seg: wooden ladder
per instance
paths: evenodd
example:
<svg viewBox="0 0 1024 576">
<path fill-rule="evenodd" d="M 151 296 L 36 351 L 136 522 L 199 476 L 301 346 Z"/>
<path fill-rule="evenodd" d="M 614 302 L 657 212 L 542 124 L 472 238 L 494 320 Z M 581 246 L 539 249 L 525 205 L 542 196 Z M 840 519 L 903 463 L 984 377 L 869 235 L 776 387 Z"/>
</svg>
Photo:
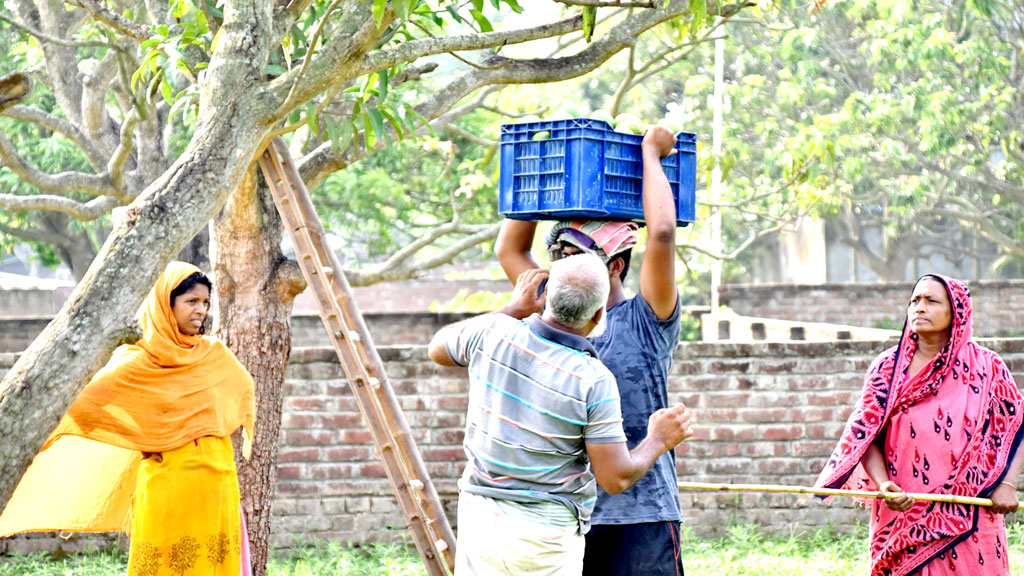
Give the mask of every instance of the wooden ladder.
<svg viewBox="0 0 1024 576">
<path fill-rule="evenodd" d="M 408 425 L 362 317 L 353 299 L 351 289 L 336 256 L 327 246 L 324 229 L 284 142 L 280 137 L 274 137 L 258 160 L 295 249 L 297 259 L 309 287 L 315 296 L 321 317 L 382 462 L 417 548 L 431 576 L 443 576 L 454 571 L 455 539 L 439 499 L 423 463 Z"/>
</svg>

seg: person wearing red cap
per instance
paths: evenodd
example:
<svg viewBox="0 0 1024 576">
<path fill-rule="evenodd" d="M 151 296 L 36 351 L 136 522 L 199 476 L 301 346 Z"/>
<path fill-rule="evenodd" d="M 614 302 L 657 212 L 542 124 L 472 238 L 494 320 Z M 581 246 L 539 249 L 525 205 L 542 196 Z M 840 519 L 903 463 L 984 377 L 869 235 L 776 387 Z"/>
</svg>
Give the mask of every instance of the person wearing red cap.
<svg viewBox="0 0 1024 576">
<path fill-rule="evenodd" d="M 605 334 L 591 340 L 601 359 L 615 377 L 620 391 L 622 416 L 628 446 L 632 448 L 645 437 L 649 418 L 655 411 L 668 407 L 667 380 L 672 353 L 678 345 L 681 327 L 679 297 L 675 279 L 676 210 L 671 190 L 660 160 L 674 153 L 675 135 L 657 125 L 646 132 L 641 146 L 643 163 L 642 197 L 644 218 L 648 231 L 638 295 L 628 298 L 622 285 L 630 265 L 631 249 L 636 242 L 637 226 L 631 222 L 557 222 L 545 239 L 552 261 L 584 251 L 598 255 L 607 265 L 610 283 Z M 612 496 L 600 490 L 585 543 L 584 576 L 612 575 L 678 576 L 683 573 L 679 540 L 681 516 L 673 451 L 663 454 L 648 474 L 630 489 Z M 539 267 L 531 253 L 537 222 L 505 220 L 494 249 L 504 271 L 513 284 L 522 272 Z"/>
</svg>

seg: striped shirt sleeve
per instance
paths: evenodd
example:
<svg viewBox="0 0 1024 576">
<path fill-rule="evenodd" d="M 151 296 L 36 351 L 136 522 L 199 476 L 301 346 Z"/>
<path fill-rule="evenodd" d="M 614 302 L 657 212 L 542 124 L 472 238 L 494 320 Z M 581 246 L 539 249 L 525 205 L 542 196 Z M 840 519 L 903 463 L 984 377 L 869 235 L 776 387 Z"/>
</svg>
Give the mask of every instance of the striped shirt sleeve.
<svg viewBox="0 0 1024 576">
<path fill-rule="evenodd" d="M 614 377 L 609 372 L 594 382 L 587 395 L 587 425 L 584 432 L 585 441 L 593 443 L 605 443 L 626 442 L 626 437 L 623 429 L 619 394 Z"/>
<path fill-rule="evenodd" d="M 455 363 L 461 366 L 468 366 L 483 337 L 490 331 L 498 316 L 493 314 L 476 317 L 462 323 L 450 333 L 444 343 L 446 352 Z"/>
</svg>

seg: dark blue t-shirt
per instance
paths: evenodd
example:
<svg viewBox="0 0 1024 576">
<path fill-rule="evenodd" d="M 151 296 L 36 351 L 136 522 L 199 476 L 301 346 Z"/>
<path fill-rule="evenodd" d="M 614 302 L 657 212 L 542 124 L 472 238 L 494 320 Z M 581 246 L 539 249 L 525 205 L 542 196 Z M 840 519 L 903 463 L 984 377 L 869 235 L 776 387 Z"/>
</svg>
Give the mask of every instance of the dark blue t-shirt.
<svg viewBox="0 0 1024 576">
<path fill-rule="evenodd" d="M 628 448 L 632 449 L 646 437 L 649 417 L 655 411 L 668 406 L 667 381 L 672 354 L 678 345 L 681 331 L 679 299 L 671 318 L 659 320 L 647 302 L 639 294 L 616 305 L 607 311 L 608 325 L 604 334 L 591 340 L 602 362 L 615 376 L 620 393 L 623 422 Z M 662 455 L 648 473 L 632 488 L 611 497 L 599 488 L 597 503 L 591 518 L 591 524 L 628 524 L 681 520 L 674 451 Z"/>
</svg>

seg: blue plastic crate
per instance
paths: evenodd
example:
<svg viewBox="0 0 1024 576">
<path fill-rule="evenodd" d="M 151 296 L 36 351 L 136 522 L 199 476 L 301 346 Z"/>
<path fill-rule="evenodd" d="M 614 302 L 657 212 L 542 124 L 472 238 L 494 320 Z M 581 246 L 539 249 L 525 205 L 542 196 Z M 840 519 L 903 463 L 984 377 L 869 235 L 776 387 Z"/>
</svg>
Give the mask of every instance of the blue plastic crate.
<svg viewBox="0 0 1024 576">
<path fill-rule="evenodd" d="M 574 119 L 532 122 L 502 125 L 500 140 L 499 213 L 508 218 L 524 220 L 598 219 L 643 221 L 641 135 L 614 132 L 604 120 Z M 676 154 L 662 160 L 663 169 L 671 186 L 676 206 L 677 225 L 685 226 L 694 221 L 696 177 L 696 134 L 682 132 L 677 135 Z M 532 140 L 533 135 L 544 131 L 551 132 L 548 139 Z"/>
</svg>

